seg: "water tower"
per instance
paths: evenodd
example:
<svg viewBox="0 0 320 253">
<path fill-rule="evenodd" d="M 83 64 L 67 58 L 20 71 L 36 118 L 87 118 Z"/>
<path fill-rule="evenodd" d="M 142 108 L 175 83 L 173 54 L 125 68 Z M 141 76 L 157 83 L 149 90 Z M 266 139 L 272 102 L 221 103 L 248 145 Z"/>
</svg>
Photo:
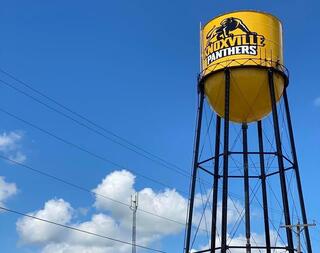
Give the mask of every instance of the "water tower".
<svg viewBox="0 0 320 253">
<path fill-rule="evenodd" d="M 253 11 L 238 11 L 216 17 L 201 28 L 201 71 L 198 81 L 198 92 L 199 98 L 197 124 L 195 140 L 193 170 L 185 242 L 185 253 L 194 252 L 217 252 L 221 253 L 232 252 L 287 252 L 292 253 L 296 252 L 297 244 L 290 227 L 292 223 L 290 198 L 287 174 L 290 170 L 295 176 L 295 184 L 300 215 L 303 223 L 307 225 L 307 220 L 291 121 L 287 93 L 287 89 L 289 81 L 288 72 L 283 62 L 282 27 L 280 22 L 274 15 Z M 209 245 L 196 250 L 192 244 L 194 235 L 199 231 L 195 228 L 195 211 L 198 177 L 200 171 L 208 174 L 212 179 L 211 183 L 212 195 L 210 202 L 212 206 L 210 213 L 211 217 L 210 240 Z M 244 210 L 243 221 L 243 243 L 228 244 L 231 235 L 228 227 L 229 189 L 234 184 L 239 184 L 238 190 L 242 192 L 243 200 L 241 204 Z M 201 140 L 203 133 L 203 111 L 205 100 L 209 104 L 216 117 L 215 138 L 212 147 L 213 156 L 203 159 L 199 158 Z M 277 228 L 272 228 L 270 222 L 270 201 L 269 180 L 277 181 L 279 186 L 275 191 L 282 208 L 282 223 L 285 227 L 283 232 L 286 236 L 280 246 L 275 244 L 272 231 Z M 263 211 L 261 216 L 263 231 L 263 240 L 253 243 L 254 230 L 259 228 L 252 223 L 253 211 L 251 207 L 252 192 L 251 187 L 254 181 L 259 181 L 261 205 Z M 286 156 L 283 152 L 283 139 L 280 127 L 279 106 L 280 100 L 284 104 L 283 116 L 288 134 L 288 141 L 291 157 Z M 230 148 L 231 139 L 230 132 L 230 125 L 240 129 L 242 138 L 241 149 L 233 152 Z M 266 151 L 264 144 L 264 129 L 266 118 L 272 123 L 267 130 L 272 133 L 272 137 L 274 144 L 274 150 Z M 230 159 L 235 156 L 242 156 L 241 172 L 238 176 L 230 172 Z M 266 171 L 266 156 L 273 156 L 276 162 L 275 170 Z M 309 231 L 307 226 L 304 232 L 306 252 L 312 253 Z M 257 173 L 251 173 L 249 162 L 252 157 L 256 157 L 259 169 Z M 211 168 L 203 165 L 209 161 L 213 162 Z M 249 132 L 257 137 L 250 140 Z"/>
</svg>

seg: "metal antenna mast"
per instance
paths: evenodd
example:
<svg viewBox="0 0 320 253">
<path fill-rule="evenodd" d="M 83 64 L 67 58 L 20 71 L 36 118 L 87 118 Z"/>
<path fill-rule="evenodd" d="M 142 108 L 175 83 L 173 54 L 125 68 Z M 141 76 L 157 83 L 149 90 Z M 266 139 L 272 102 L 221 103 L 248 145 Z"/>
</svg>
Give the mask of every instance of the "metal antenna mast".
<svg viewBox="0 0 320 253">
<path fill-rule="evenodd" d="M 132 231 L 132 253 L 136 253 L 136 216 L 138 205 L 138 193 L 136 193 L 131 196 L 131 204 L 130 209 L 132 210 L 133 214 Z"/>
</svg>

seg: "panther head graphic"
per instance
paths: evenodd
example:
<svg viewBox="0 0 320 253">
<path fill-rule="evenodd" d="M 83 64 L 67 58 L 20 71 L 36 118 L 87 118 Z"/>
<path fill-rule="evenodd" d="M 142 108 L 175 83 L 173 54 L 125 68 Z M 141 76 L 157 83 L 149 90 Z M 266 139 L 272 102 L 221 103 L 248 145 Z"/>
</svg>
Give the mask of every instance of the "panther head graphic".
<svg viewBox="0 0 320 253">
<path fill-rule="evenodd" d="M 206 36 L 209 45 L 213 39 L 216 38 L 217 40 L 224 39 L 228 37 L 232 37 L 234 36 L 232 32 L 238 29 L 242 31 L 247 34 L 252 34 L 256 35 L 256 33 L 255 32 L 251 32 L 241 19 L 232 17 L 228 17 L 222 21 L 218 27 L 214 26 L 208 33 Z"/>
</svg>

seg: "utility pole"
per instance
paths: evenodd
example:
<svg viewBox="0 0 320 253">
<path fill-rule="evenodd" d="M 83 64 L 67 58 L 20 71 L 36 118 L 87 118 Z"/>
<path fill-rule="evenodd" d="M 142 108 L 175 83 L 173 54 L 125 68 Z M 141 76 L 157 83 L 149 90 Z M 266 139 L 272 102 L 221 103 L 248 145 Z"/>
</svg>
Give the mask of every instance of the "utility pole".
<svg viewBox="0 0 320 253">
<path fill-rule="evenodd" d="M 138 205 L 138 193 L 134 193 L 136 194 L 131 195 L 131 202 L 130 209 L 132 210 L 133 214 L 132 231 L 132 253 L 136 253 L 136 216 Z"/>
<path fill-rule="evenodd" d="M 296 234 L 297 238 L 297 253 L 302 253 L 301 248 L 301 233 L 308 227 L 313 227 L 317 225 L 315 223 L 311 224 L 301 224 L 299 220 L 298 223 L 294 225 L 283 225 L 279 227 L 284 228 L 288 228 L 290 229 Z"/>
</svg>

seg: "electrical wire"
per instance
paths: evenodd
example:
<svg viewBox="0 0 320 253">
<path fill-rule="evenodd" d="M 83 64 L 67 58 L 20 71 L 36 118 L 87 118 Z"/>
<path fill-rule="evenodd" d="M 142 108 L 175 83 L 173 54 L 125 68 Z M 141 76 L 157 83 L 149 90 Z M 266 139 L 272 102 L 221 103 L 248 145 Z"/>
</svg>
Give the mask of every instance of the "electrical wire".
<svg viewBox="0 0 320 253">
<path fill-rule="evenodd" d="M 132 143 L 127 140 L 100 126 L 94 122 L 78 113 L 70 109 L 57 101 L 53 99 L 36 89 L 22 81 L 0 68 L 0 71 L 33 91 L 49 100 L 60 107 L 77 116 L 89 123 L 115 137 L 121 140 L 143 152 L 165 163 L 159 163 L 159 161 L 153 159 L 115 140 L 114 140 L 100 132 L 89 126 L 85 124 L 56 109 L 36 98 L 17 88 L 2 80 L 0 82 L 4 83 L 19 92 L 27 96 L 37 102 L 58 113 L 71 120 L 97 134 L 125 148 L 134 152 L 143 157 L 159 164 L 180 174 L 185 176 L 190 177 L 190 174 L 187 175 L 185 170 L 180 169 L 179 167 L 165 160 L 160 157 L 149 152 Z M 155 181 L 154 179 L 150 178 L 135 172 L 138 175 L 144 178 L 152 181 L 159 184 L 159 181 Z M 116 166 L 123 168 L 122 166 L 117 164 L 112 161 L 106 159 L 102 159 Z M 79 149 L 93 155 L 93 153 L 89 151 L 84 149 Z M 171 164 L 174 168 L 168 166 L 165 164 Z M 95 156 L 101 160 L 102 156 Z M 71 145 L 78 148 L 81 146 L 75 145 Z M 160 183 L 162 186 L 168 186 L 164 184 Z M 0 109 L 3 113 L 5 111 Z M 67 144 L 73 144 L 68 142 Z M 159 216 L 163 219 L 164 217 Z M 185 224 L 178 222 L 179 223 L 185 225 Z M 172 220 L 170 221 L 177 222 Z M 89 190 L 91 193 L 93 192 Z"/>
<path fill-rule="evenodd" d="M 114 238 L 108 236 L 102 235 L 96 233 L 81 229 L 71 226 L 63 224 L 49 220 L 41 218 L 28 214 L 18 211 L 1 206 L 0 205 L 0 210 L 6 211 L 12 213 L 22 216 L 32 219 L 33 219 L 50 224 L 61 227 L 67 229 L 83 233 L 112 241 L 132 246 L 135 246 L 139 248 L 151 251 L 163 253 L 168 253 L 166 252 L 161 250 L 148 247 L 137 244 L 133 244 L 129 242 Z"/>
<path fill-rule="evenodd" d="M 133 144 L 128 144 L 139 150 L 141 150 L 139 151 L 111 138 L 103 133 L 84 123 L 74 118 L 59 110 L 44 102 L 22 90 L 7 82 L 1 79 L 0 78 L 0 82 L 10 88 L 29 98 L 47 108 L 70 120 L 79 125 L 100 136 L 101 137 L 135 153 L 147 159 L 181 175 L 188 177 L 190 177 L 190 174 L 175 165 L 168 166 L 169 161 L 168 163 L 163 159 L 156 156 L 147 151 L 144 150 Z M 159 160 L 156 160 L 144 154 L 145 153 L 146 153 L 151 156 L 155 157 Z M 104 131 L 108 131 L 103 128 L 99 126 L 99 129 L 104 129 Z M 121 137 L 117 136 L 118 140 Z M 123 141 L 125 140 L 121 138 L 122 142 Z M 90 121 L 92 125 L 94 123 Z M 97 127 L 96 123 L 94 126 Z M 141 151 L 142 149 L 143 151 L 142 153 Z"/>
<path fill-rule="evenodd" d="M 114 162 L 92 152 L 66 140 L 44 129 L 39 127 L 34 124 L 19 117 L 1 108 L 0 107 L 0 112 L 4 113 L 40 131 L 62 142 L 80 150 L 94 157 L 109 163 L 119 168 L 125 169 L 125 168 L 118 164 Z M 87 191 L 89 190 L 75 184 L 59 178 L 55 176 L 49 174 L 38 170 L 31 167 L 30 166 L 19 163 L 18 162 L 0 155 L 0 158 L 5 159 L 9 161 L 17 164 L 26 168 L 31 169 L 36 172 L 69 185 L 77 188 L 83 190 Z M 134 171 L 132 172 L 148 180 L 158 184 L 166 187 L 170 187 L 170 186 L 159 181 L 145 176 L 140 173 Z M 166 217 L 160 216 L 156 214 L 152 213 L 152 215 L 165 219 L 169 221 L 170 220 L 173 222 L 183 225 L 186 225 L 184 224 Z M 151 213 L 145 210 L 143 210 L 143 212 L 151 214 Z M 113 200 L 119 203 L 120 201 L 117 200 Z M 107 199 L 111 200 L 108 196 Z M 90 190 L 88 191 L 91 193 L 92 193 Z M 182 191 L 180 190 L 180 192 L 184 192 Z"/>
<path fill-rule="evenodd" d="M 1 112 L 35 129 L 36 129 L 41 132 L 63 143 L 68 145 L 89 155 L 97 159 L 112 165 L 120 169 L 125 169 L 149 181 L 165 187 L 169 187 L 170 188 L 171 186 L 156 179 L 154 179 L 148 176 L 146 176 L 132 169 L 128 169 L 121 165 L 111 160 L 106 158 L 78 145 L 71 142 L 63 138 L 58 136 L 55 134 L 36 125 L 24 119 L 23 119 L 16 115 L 2 108 L 0 108 L 0 112 Z M 180 192 L 185 192 L 181 190 Z"/>
<path fill-rule="evenodd" d="M 131 207 L 131 205 L 126 203 L 96 192 L 74 183 L 58 177 L 43 171 L 30 166 L 30 165 L 25 164 L 14 160 L 9 158 L 2 155 L 0 155 L 0 159 L 2 159 L 15 164 L 19 166 L 27 169 L 42 176 L 49 178 L 74 188 L 88 193 L 95 196 L 100 197 L 125 206 L 129 208 Z M 156 214 L 152 212 L 139 208 L 138 207 L 138 211 L 157 217 L 180 225 L 185 226 L 185 224 L 176 220 Z"/>
</svg>

